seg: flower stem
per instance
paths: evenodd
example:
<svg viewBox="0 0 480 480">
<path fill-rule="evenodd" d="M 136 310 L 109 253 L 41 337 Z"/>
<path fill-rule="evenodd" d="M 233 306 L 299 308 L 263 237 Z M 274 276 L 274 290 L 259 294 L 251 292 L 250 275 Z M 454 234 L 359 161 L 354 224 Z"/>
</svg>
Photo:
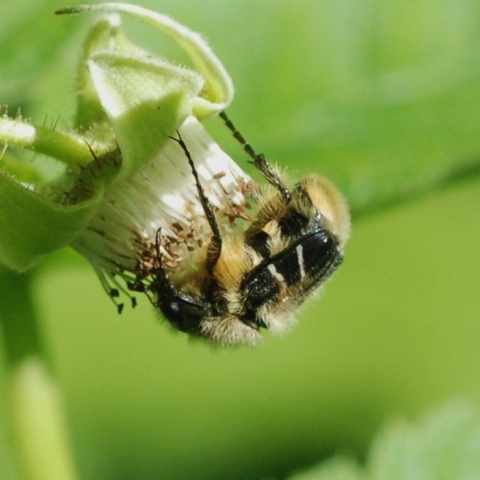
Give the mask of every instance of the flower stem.
<svg viewBox="0 0 480 480">
<path fill-rule="evenodd" d="M 48 368 L 48 361 L 41 338 L 40 331 L 31 299 L 31 274 L 19 274 L 0 268 L 0 285 L 2 285 L 2 299 L 0 303 L 0 323 L 2 330 L 6 363 L 5 371 L 7 378 L 7 401 L 3 403 L 5 410 L 5 417 L 11 432 L 13 454 L 22 478 L 29 480 L 75 480 L 77 476 L 74 469 L 63 413 L 62 395 Z"/>
<path fill-rule="evenodd" d="M 0 117 L 0 144 L 13 145 L 52 157 L 68 165 L 74 166 L 85 165 L 92 161 L 92 155 L 88 145 L 82 137 L 73 133 L 68 133 L 62 132 L 53 128 L 32 125 L 19 119 L 14 119 L 6 117 Z"/>
<path fill-rule="evenodd" d="M 42 344 L 40 332 L 30 294 L 32 273 L 18 274 L 5 268 L 0 268 L 0 284 L 2 287 L 2 299 L 0 302 L 0 322 L 1 326 L 7 365 L 14 367 L 25 359 L 31 356 L 38 356 L 45 359 L 46 355 Z"/>
</svg>

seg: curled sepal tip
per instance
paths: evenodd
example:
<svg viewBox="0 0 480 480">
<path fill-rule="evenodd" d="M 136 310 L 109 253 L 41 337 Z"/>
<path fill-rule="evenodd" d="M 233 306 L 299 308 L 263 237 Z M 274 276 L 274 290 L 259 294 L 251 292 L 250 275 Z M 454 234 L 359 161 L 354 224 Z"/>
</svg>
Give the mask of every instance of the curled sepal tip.
<svg viewBox="0 0 480 480">
<path fill-rule="evenodd" d="M 193 113 L 198 119 L 213 115 L 226 108 L 233 99 L 234 89 L 232 81 L 224 66 L 213 52 L 211 48 L 201 35 L 176 22 L 167 16 L 149 10 L 139 6 L 123 3 L 104 3 L 95 5 L 80 5 L 57 10 L 55 14 L 74 14 L 89 11 L 101 11 L 126 13 L 136 17 L 162 30 L 174 39 L 190 56 L 198 70 L 205 80 L 205 84 L 201 94 L 196 97 L 193 107 Z"/>
</svg>

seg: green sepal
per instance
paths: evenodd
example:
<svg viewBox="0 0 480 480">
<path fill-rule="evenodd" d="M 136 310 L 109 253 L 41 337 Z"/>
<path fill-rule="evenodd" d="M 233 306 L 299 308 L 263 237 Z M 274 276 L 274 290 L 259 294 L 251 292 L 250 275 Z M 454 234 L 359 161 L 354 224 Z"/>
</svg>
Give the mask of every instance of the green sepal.
<svg viewBox="0 0 480 480">
<path fill-rule="evenodd" d="M 142 165 L 152 160 L 161 150 L 170 136 L 174 135 L 175 131 L 192 111 L 193 102 L 203 85 L 203 78 L 195 72 L 155 59 L 119 51 L 101 51 L 93 54 L 88 62 L 91 77 L 101 103 L 113 128 L 122 156 L 122 165 L 117 180 L 129 177 Z"/>
<path fill-rule="evenodd" d="M 73 127 L 79 131 L 83 131 L 93 128 L 98 128 L 99 124 L 107 124 L 108 118 L 101 105 L 98 95 L 87 67 L 87 63 L 92 54 L 98 51 L 113 50 L 138 51 L 139 47 L 131 43 L 124 34 L 121 28 L 122 26 L 120 16 L 116 14 L 112 14 L 98 19 L 90 29 L 84 41 L 78 63 L 76 81 L 76 91 L 78 92 L 77 103 L 77 109 Z"/>
<path fill-rule="evenodd" d="M 163 31 L 170 36 L 188 53 L 204 80 L 203 88 L 195 98 L 192 107 L 192 113 L 198 118 L 206 118 L 216 114 L 229 106 L 233 98 L 234 90 L 233 84 L 229 75 L 206 41 L 197 33 L 178 23 L 169 17 L 136 5 L 124 3 L 103 3 L 95 5 L 88 4 L 65 8 L 58 10 L 56 14 L 70 14 L 96 10 L 108 12 L 125 13 L 138 18 L 145 22 L 150 24 Z M 125 44 L 120 49 L 129 48 Z M 107 50 L 112 50 L 111 45 Z"/>
<path fill-rule="evenodd" d="M 79 204 L 71 206 L 59 205 L 26 188 L 0 171 L 0 262 L 12 269 L 18 271 L 23 271 L 33 266 L 45 255 L 70 244 L 75 237 L 87 224 L 95 212 L 98 201 L 102 198 L 104 190 L 102 184 L 98 183 L 95 191 L 90 199 Z"/>
</svg>

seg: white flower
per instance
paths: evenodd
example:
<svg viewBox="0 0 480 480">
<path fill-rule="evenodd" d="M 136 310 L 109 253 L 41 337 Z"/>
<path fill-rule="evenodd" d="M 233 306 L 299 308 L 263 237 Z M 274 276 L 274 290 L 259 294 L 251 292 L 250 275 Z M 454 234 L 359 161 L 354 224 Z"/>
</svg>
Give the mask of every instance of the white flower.
<svg viewBox="0 0 480 480">
<path fill-rule="evenodd" d="M 135 284 L 147 280 L 157 263 L 155 244 L 156 235 L 160 229 L 163 240 L 162 251 L 165 265 L 173 268 L 171 280 L 188 279 L 199 266 L 205 254 L 205 246 L 212 234 L 200 201 L 193 175 L 185 153 L 177 141 L 170 139 L 154 159 L 140 168 L 134 175 L 109 187 L 89 225 L 77 238 L 72 246 L 92 263 L 107 291 L 115 297 L 118 289 L 129 295 L 119 278 L 124 280 L 135 289 Z M 252 181 L 228 155 L 222 151 L 194 116 L 189 116 L 178 130 L 187 147 L 195 164 L 200 181 L 213 208 L 223 236 L 229 236 L 232 231 L 239 228 L 238 219 L 248 218 L 246 198 L 252 191 Z"/>
</svg>

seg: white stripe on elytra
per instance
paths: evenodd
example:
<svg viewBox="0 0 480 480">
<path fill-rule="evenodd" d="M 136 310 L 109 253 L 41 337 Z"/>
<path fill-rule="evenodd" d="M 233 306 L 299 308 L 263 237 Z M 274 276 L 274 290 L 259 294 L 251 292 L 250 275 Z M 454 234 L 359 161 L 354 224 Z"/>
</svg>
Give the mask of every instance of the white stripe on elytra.
<svg viewBox="0 0 480 480">
<path fill-rule="evenodd" d="M 297 244 L 296 250 L 298 261 L 300 273 L 300 277 L 302 280 L 305 276 L 305 270 L 303 254 L 303 247 L 300 243 L 298 246 Z"/>
<path fill-rule="evenodd" d="M 277 280 L 281 282 L 285 282 L 285 280 L 282 274 L 279 273 L 276 269 L 275 265 L 271 263 L 267 267 L 270 272 Z"/>
</svg>

